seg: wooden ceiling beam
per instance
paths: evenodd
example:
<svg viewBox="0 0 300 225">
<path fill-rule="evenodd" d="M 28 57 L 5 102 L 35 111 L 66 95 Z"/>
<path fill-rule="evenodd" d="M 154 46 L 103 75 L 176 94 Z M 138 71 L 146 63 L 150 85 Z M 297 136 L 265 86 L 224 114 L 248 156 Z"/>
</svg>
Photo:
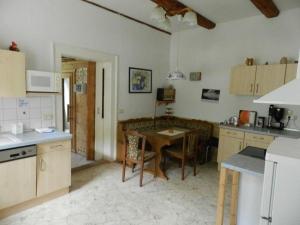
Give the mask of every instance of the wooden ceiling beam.
<svg viewBox="0 0 300 225">
<path fill-rule="evenodd" d="M 180 14 L 183 15 L 189 10 L 189 7 L 180 2 L 176 0 L 150 0 L 153 2 L 162 7 L 166 11 L 168 16 L 172 16 Z M 197 12 L 192 9 L 195 14 L 196 12 L 198 25 L 203 27 L 207 29 L 213 29 L 216 25 L 215 23 L 205 17 L 201 15 Z"/>
<path fill-rule="evenodd" d="M 251 0 L 251 1 L 267 18 L 271 18 L 276 17 L 279 15 L 279 10 L 273 1 L 274 0 Z"/>
</svg>

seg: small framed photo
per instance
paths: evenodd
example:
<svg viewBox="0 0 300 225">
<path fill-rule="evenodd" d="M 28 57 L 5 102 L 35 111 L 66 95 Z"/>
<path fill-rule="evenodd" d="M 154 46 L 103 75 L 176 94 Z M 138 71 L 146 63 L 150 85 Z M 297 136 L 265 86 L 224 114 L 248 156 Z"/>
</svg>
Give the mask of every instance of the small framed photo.
<svg viewBox="0 0 300 225">
<path fill-rule="evenodd" d="M 240 126 L 251 127 L 255 127 L 256 123 L 257 116 L 257 112 L 255 111 L 244 110 L 240 110 L 239 115 L 239 124 Z"/>
<path fill-rule="evenodd" d="M 152 70 L 137 68 L 129 67 L 129 93 L 152 93 Z"/>
<path fill-rule="evenodd" d="M 219 102 L 220 94 L 220 90 L 214 89 L 202 89 L 202 94 L 201 99 L 204 100 L 214 102 Z"/>
<path fill-rule="evenodd" d="M 201 79 L 201 72 L 191 72 L 190 75 L 190 81 L 200 81 Z"/>
<path fill-rule="evenodd" d="M 257 117 L 257 120 L 256 127 L 260 128 L 264 128 L 265 126 L 265 117 Z"/>
</svg>

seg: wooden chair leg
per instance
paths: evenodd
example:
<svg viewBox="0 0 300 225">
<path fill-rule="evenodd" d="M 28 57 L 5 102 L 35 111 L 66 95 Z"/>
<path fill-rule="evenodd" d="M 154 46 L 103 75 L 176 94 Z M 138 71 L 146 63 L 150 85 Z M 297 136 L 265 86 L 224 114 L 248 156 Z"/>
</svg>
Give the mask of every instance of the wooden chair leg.
<svg viewBox="0 0 300 225">
<path fill-rule="evenodd" d="M 140 187 L 142 187 L 143 176 L 144 168 L 144 161 L 143 159 L 141 163 L 141 167 L 140 180 Z"/>
<path fill-rule="evenodd" d="M 197 162 L 197 156 L 198 155 L 194 156 L 194 176 L 196 176 Z"/>
<path fill-rule="evenodd" d="M 134 162 L 132 165 L 132 173 L 134 173 L 134 168 L 135 170 L 136 165 Z"/>
<path fill-rule="evenodd" d="M 181 163 L 182 169 L 182 175 L 181 179 L 184 180 L 185 164 L 185 160 L 183 157 L 182 161 L 182 165 Z"/>
<path fill-rule="evenodd" d="M 125 177 L 126 163 L 126 159 L 123 159 L 123 163 L 122 174 L 122 182 L 125 182 Z"/>
<path fill-rule="evenodd" d="M 157 165 L 157 160 L 155 156 L 154 159 L 154 178 L 158 177 L 157 176 L 157 169 L 156 171 Z"/>
<path fill-rule="evenodd" d="M 163 157 L 163 169 L 165 173 L 166 170 L 166 154 L 164 154 Z"/>
</svg>

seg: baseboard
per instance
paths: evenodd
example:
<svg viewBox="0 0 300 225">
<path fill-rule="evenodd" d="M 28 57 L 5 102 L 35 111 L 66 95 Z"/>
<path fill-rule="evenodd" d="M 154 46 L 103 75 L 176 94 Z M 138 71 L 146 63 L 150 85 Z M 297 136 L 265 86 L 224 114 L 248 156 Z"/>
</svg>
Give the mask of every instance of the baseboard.
<svg viewBox="0 0 300 225">
<path fill-rule="evenodd" d="M 0 219 L 6 218 L 7 217 L 25 210 L 41 204 L 45 202 L 49 201 L 69 193 L 69 187 L 56 191 L 51 193 L 44 196 L 38 197 L 30 200 L 8 208 L 2 209 L 0 211 Z"/>
<path fill-rule="evenodd" d="M 107 163 L 111 162 L 107 160 L 98 160 L 93 162 L 92 162 L 86 165 L 80 166 L 81 167 L 72 168 L 72 173 L 80 171 L 86 169 L 97 166 Z"/>
</svg>

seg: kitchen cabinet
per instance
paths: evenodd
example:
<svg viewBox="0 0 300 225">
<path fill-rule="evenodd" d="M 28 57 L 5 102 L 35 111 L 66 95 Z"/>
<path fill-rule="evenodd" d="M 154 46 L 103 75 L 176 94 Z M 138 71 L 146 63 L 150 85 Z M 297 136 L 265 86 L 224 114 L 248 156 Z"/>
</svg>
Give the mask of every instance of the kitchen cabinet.
<svg viewBox="0 0 300 225">
<path fill-rule="evenodd" d="M 263 135 L 259 134 L 245 133 L 244 146 L 245 149 L 247 146 L 251 146 L 260 148 L 267 149 L 268 147 L 274 139 L 274 137 L 273 136 Z"/>
<path fill-rule="evenodd" d="M 25 56 L 23 53 L 5 50 L 0 50 L 0 76 L 1 80 L 0 85 L 0 96 L 3 97 L 23 97 L 26 95 L 25 84 Z"/>
<path fill-rule="evenodd" d="M 220 169 L 220 166 L 221 162 L 226 160 L 231 156 L 239 152 L 245 148 L 245 147 L 250 146 L 266 149 L 268 148 L 268 147 L 274 139 L 274 136 L 259 134 L 258 134 L 230 129 L 220 128 L 219 142 L 218 155 L 218 160 L 219 167 Z"/>
<path fill-rule="evenodd" d="M 272 65 L 257 65 L 256 75 L 255 88 L 254 95 L 257 96 L 262 96 L 280 87 L 280 86 L 284 85 L 285 81 L 286 64 L 276 64 Z"/>
<path fill-rule="evenodd" d="M 61 142 L 57 142 L 42 144 L 37 146 L 37 197 L 45 195 L 59 190 L 71 186 L 71 141 L 63 141 Z"/>
<path fill-rule="evenodd" d="M 27 201 L 36 197 L 36 157 L 27 158 L 6 162 L 0 164 L 0 190 L 1 194 L 0 201 L 0 210 L 23 202 Z"/>
<path fill-rule="evenodd" d="M 285 83 L 291 82 L 290 81 L 295 79 L 297 74 L 297 70 L 298 64 L 287 64 L 286 68 Z"/>
<path fill-rule="evenodd" d="M 237 66 L 232 68 L 231 74 L 230 93 L 236 95 L 253 95 L 254 91 L 255 80 L 256 70 L 256 66 L 237 65 L 239 66 Z"/>
<path fill-rule="evenodd" d="M 244 136 L 244 132 L 236 131 L 228 129 L 220 129 L 219 143 L 218 156 L 218 160 L 219 166 L 221 162 L 226 160 L 231 156 L 236 153 L 237 153 L 243 149 Z"/>
</svg>

